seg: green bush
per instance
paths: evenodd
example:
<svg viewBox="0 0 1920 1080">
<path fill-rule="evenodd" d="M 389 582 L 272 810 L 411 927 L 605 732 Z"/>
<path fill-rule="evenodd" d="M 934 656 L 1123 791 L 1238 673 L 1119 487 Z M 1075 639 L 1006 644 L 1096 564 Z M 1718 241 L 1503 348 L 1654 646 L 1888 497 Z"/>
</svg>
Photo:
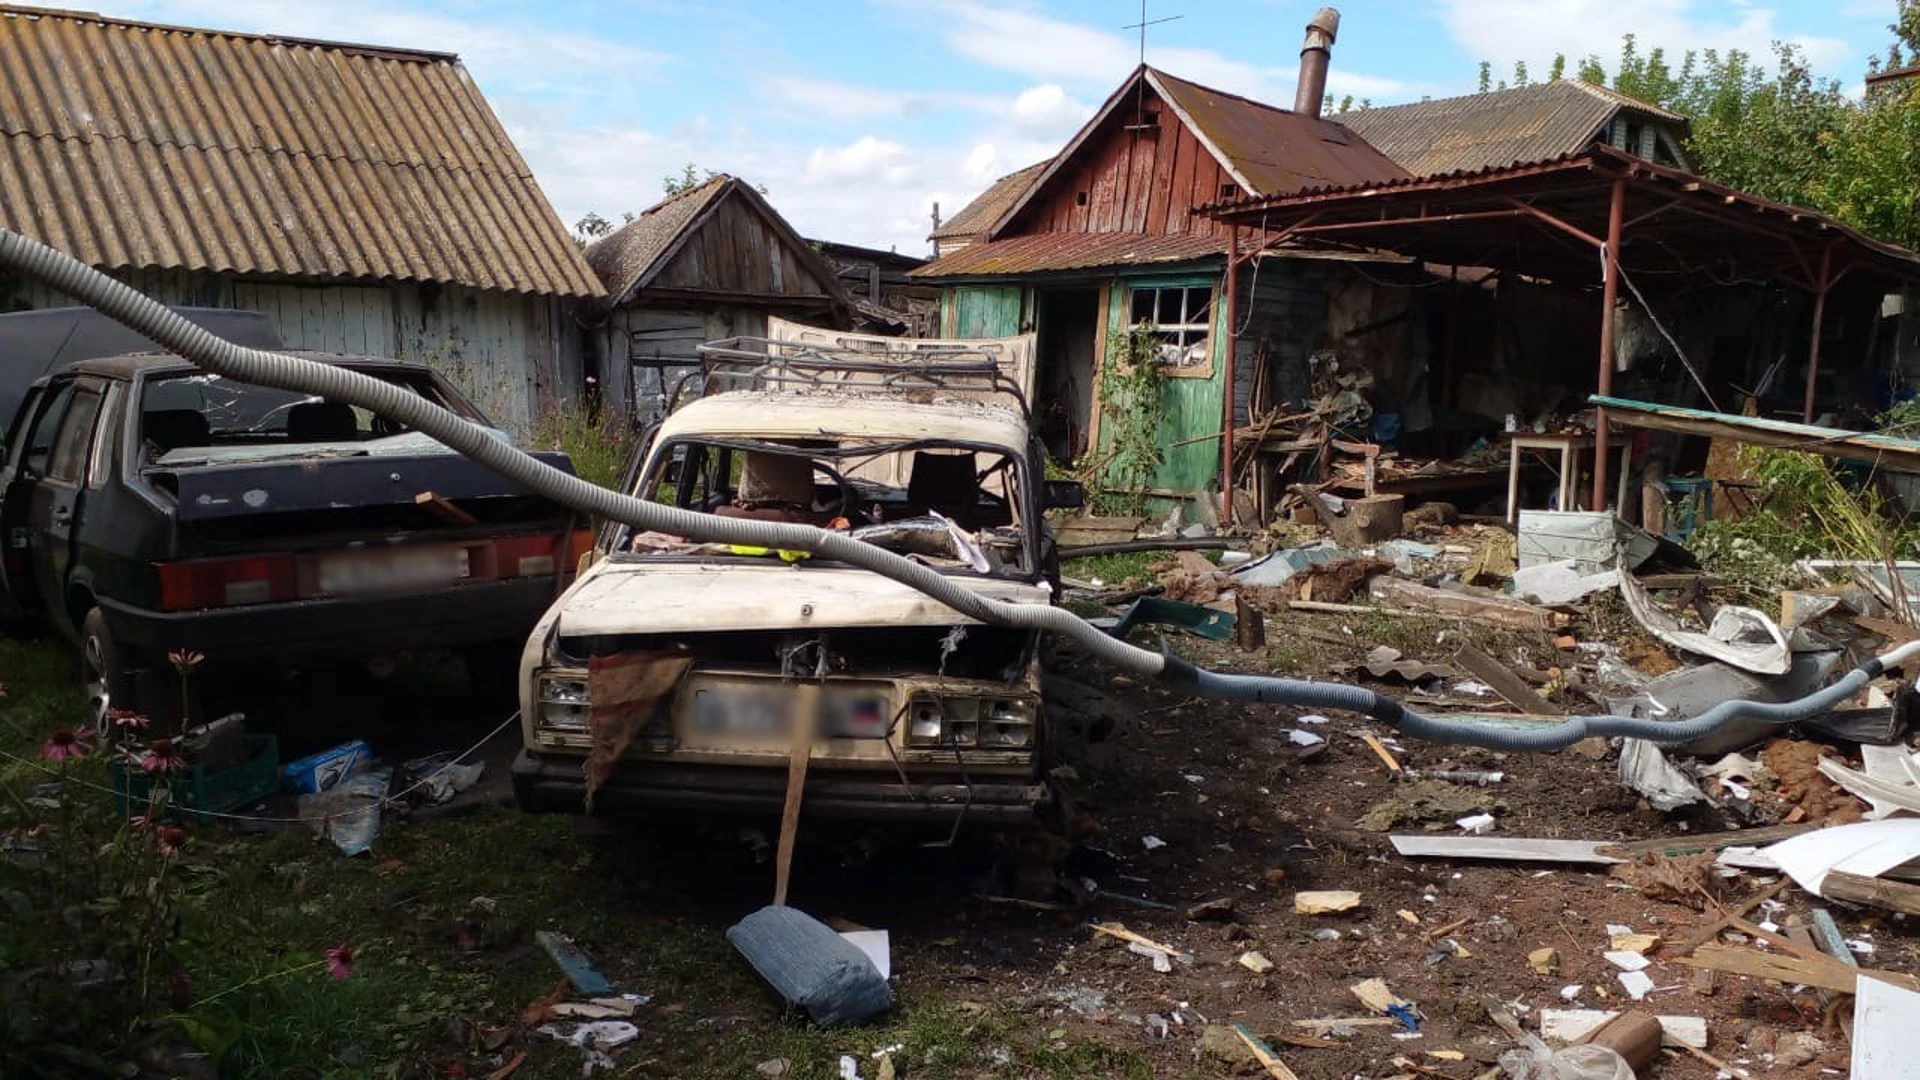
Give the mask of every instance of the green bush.
<svg viewBox="0 0 1920 1080">
<path fill-rule="evenodd" d="M 618 488 L 631 452 L 637 447 L 637 438 L 623 417 L 606 410 L 594 410 L 581 403 L 569 401 L 535 419 L 529 440 L 535 449 L 563 451 L 568 454 L 578 475 L 602 487 Z"/>
</svg>

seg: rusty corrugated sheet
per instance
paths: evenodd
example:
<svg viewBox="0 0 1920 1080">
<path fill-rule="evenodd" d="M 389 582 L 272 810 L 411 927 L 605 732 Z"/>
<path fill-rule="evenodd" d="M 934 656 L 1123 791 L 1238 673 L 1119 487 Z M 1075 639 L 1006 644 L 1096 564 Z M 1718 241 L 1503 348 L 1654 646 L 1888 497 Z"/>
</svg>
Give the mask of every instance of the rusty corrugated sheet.
<svg viewBox="0 0 1920 1080">
<path fill-rule="evenodd" d="M 929 238 L 935 240 L 973 236 L 987 231 L 1025 192 L 1027 188 L 1052 162 L 1050 158 L 998 178 L 983 192 L 931 233 Z"/>
<path fill-rule="evenodd" d="M 1409 173 L 1387 155 L 1337 122 L 1296 113 L 1210 88 L 1149 68 L 1144 74 L 1168 102 L 1183 115 L 1254 194 L 1277 195 L 1314 187 L 1340 186 L 1402 178 Z"/>
<path fill-rule="evenodd" d="M 0 7 L 0 222 L 101 267 L 178 269 L 304 279 L 398 279 L 551 295 L 599 295 L 600 287 L 501 125 L 457 58 L 448 55 L 159 26 L 76 13 Z"/>
<path fill-rule="evenodd" d="M 1415 176 L 1423 176 L 1549 160 L 1584 149 L 1623 110 L 1685 129 L 1684 118 L 1616 92 L 1575 80 L 1560 80 L 1477 94 L 1339 113 L 1338 119 Z"/>
<path fill-rule="evenodd" d="M 962 277 L 1062 271 L 1196 261 L 1224 256 L 1224 241 L 1214 237 L 1097 233 L 1042 233 L 991 241 L 980 241 L 910 272 L 908 276 L 921 278 Z"/>
</svg>

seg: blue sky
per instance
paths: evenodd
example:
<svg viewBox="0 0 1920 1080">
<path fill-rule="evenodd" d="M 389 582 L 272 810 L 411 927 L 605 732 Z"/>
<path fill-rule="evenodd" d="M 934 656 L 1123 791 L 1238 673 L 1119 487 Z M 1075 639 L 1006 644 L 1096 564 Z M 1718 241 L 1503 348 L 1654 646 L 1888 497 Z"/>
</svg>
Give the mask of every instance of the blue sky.
<svg viewBox="0 0 1920 1080">
<path fill-rule="evenodd" d="M 88 9 L 137 19 L 460 52 L 565 221 L 643 208 L 661 197 L 660 178 L 690 161 L 765 185 L 775 205 L 806 235 L 922 253 L 935 200 L 949 216 L 995 177 L 1053 153 L 1112 90 L 1138 59 L 1138 0 L 556 0 L 541 4 L 472 0 L 93 0 Z M 1857 86 L 1868 54 L 1884 49 L 1894 0 L 1345 0 L 1329 89 L 1382 104 L 1472 92 L 1482 58 L 1504 72 L 1523 59 L 1540 75 L 1555 52 L 1614 56 L 1625 31 L 1676 53 L 1689 47 L 1765 51 L 1774 39 L 1799 42 L 1823 74 Z M 1193 80 L 1288 106 L 1304 24 L 1320 4 L 1293 0 L 1149 0 L 1150 17 L 1181 16 L 1148 31 L 1148 62 Z"/>
</svg>

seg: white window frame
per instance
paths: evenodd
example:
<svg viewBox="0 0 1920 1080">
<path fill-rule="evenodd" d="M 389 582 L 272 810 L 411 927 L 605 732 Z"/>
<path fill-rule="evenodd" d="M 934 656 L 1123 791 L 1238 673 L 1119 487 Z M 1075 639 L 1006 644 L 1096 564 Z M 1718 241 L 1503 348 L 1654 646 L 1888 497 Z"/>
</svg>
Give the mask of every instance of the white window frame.
<svg viewBox="0 0 1920 1080">
<path fill-rule="evenodd" d="M 1211 284 L 1175 285 L 1142 284 L 1128 287 L 1130 326 L 1145 325 L 1160 338 L 1159 356 L 1164 373 L 1170 377 L 1211 377 L 1213 365 L 1214 308 L 1218 292 Z M 1162 293 L 1179 292 L 1182 296 L 1176 322 L 1161 322 Z M 1133 315 L 1139 310 L 1142 296 L 1151 296 L 1151 318 Z M 1188 359 L 1190 352 L 1197 345 L 1203 350 L 1197 359 Z M 1201 299 L 1196 305 L 1196 293 Z"/>
</svg>

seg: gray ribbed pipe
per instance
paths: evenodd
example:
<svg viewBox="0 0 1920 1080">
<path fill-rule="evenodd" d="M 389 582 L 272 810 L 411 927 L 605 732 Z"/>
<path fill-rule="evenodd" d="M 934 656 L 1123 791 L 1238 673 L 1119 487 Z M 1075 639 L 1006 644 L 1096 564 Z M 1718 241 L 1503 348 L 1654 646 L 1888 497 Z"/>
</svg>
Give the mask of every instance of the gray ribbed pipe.
<svg viewBox="0 0 1920 1080">
<path fill-rule="evenodd" d="M 1820 713 L 1858 690 L 1871 677 L 1920 653 L 1919 642 L 1867 662 L 1829 688 L 1789 704 L 1728 701 L 1689 721 L 1671 723 L 1611 716 L 1578 717 L 1545 727 L 1427 717 L 1411 711 L 1398 702 L 1358 687 L 1251 675 L 1224 675 L 1202 670 L 1178 658 L 1125 644 L 1061 608 L 988 599 L 923 565 L 842 534 L 805 526 L 717 516 L 639 500 L 550 468 L 471 423 L 402 388 L 348 369 L 231 344 L 116 280 L 52 248 L 8 230 L 0 229 L 0 263 L 76 298 L 212 373 L 238 380 L 296 391 L 356 405 L 409 425 L 511 481 L 572 508 L 633 526 L 709 542 L 809 551 L 898 581 L 977 621 L 1059 634 L 1096 658 L 1132 673 L 1177 684 L 1198 696 L 1360 712 L 1418 738 L 1511 750 L 1548 750 L 1567 746 L 1589 735 L 1620 735 L 1660 742 L 1687 742 L 1734 718 L 1754 716 L 1782 724 Z"/>
</svg>

